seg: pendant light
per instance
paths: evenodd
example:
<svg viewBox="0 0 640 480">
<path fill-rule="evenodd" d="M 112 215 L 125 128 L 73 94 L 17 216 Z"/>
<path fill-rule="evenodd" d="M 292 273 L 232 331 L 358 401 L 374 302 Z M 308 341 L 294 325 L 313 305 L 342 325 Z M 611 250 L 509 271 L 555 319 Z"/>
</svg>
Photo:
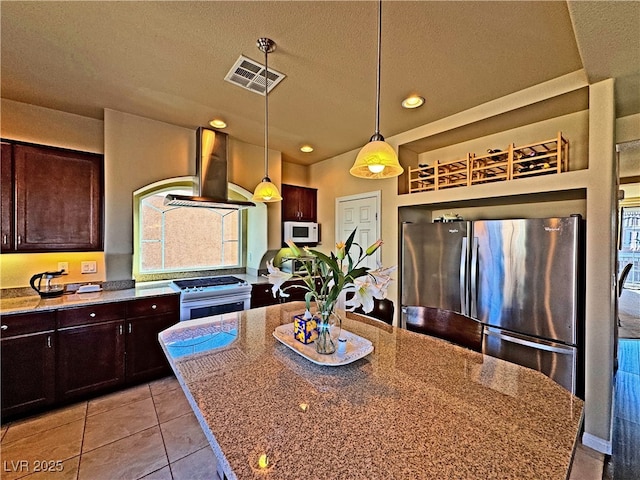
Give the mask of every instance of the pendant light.
<svg viewBox="0 0 640 480">
<path fill-rule="evenodd" d="M 255 190 L 252 200 L 256 202 L 272 202 L 281 201 L 282 199 L 277 187 L 271 181 L 268 174 L 268 92 L 268 54 L 274 51 L 276 47 L 275 42 L 268 38 L 259 38 L 257 41 L 257 46 L 260 51 L 264 52 L 265 56 L 265 66 L 264 70 L 265 88 L 265 153 L 264 151 L 265 176 Z"/>
<path fill-rule="evenodd" d="M 396 177 L 403 173 L 404 169 L 399 163 L 395 150 L 389 144 L 384 141 L 384 137 L 380 133 L 379 125 L 380 119 L 380 93 L 381 49 L 382 13 L 382 0 L 379 0 L 378 19 L 378 47 L 377 70 L 377 80 L 376 115 L 375 132 L 368 143 L 360 150 L 350 171 L 353 176 L 364 178 L 373 179 Z"/>
</svg>

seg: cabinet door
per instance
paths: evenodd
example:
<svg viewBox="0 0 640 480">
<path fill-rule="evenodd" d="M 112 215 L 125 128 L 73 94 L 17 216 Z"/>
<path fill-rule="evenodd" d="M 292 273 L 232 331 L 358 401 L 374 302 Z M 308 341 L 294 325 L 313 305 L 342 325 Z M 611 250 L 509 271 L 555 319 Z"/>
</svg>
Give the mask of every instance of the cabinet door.
<svg viewBox="0 0 640 480">
<path fill-rule="evenodd" d="M 62 329 L 58 330 L 58 361 L 57 382 L 58 396 L 60 400 L 73 399 L 109 390 L 124 383 L 124 349 L 125 343 L 124 320 Z"/>
<path fill-rule="evenodd" d="M 16 251 L 89 250 L 100 250 L 103 244 L 102 231 L 102 205 L 103 163 L 100 155 L 42 147 L 14 144 L 13 148 L 16 197 Z"/>
<path fill-rule="evenodd" d="M 317 222 L 317 190 L 309 188 L 303 188 L 301 190 L 299 207 L 300 215 L 300 221 L 304 221 Z"/>
<path fill-rule="evenodd" d="M 157 378 L 170 373 L 171 369 L 158 339 L 158 333 L 180 321 L 178 312 L 152 316 L 127 319 L 126 351 L 126 379 L 128 383 L 136 383 Z"/>
<path fill-rule="evenodd" d="M 55 339 L 54 332 L 47 332 L 4 338 L 0 342 L 0 364 L 2 388 L 1 403 L 2 418 L 4 419 L 15 414 L 24 413 L 53 403 L 55 399 Z"/>
<path fill-rule="evenodd" d="M 300 188 L 296 186 L 281 184 L 283 201 L 281 205 L 282 209 L 281 211 L 282 221 L 300 221 L 300 209 L 299 207 L 302 193 Z"/>
<path fill-rule="evenodd" d="M 0 169 L 1 173 L 0 184 L 1 200 L 0 198 L 1 232 L 1 242 L 0 247 L 2 252 L 12 251 L 14 247 L 14 235 L 13 214 L 14 210 L 13 195 L 13 174 L 12 145 L 7 143 L 1 143 Z"/>
<path fill-rule="evenodd" d="M 312 188 L 284 184 L 281 186 L 283 199 L 282 204 L 282 221 L 308 221 L 317 222 L 317 190 Z"/>
<path fill-rule="evenodd" d="M 279 303 L 279 295 L 274 297 L 272 291 L 273 284 L 268 283 L 264 283 L 260 284 L 253 284 L 251 294 L 251 308 L 255 308 L 273 305 Z"/>
</svg>

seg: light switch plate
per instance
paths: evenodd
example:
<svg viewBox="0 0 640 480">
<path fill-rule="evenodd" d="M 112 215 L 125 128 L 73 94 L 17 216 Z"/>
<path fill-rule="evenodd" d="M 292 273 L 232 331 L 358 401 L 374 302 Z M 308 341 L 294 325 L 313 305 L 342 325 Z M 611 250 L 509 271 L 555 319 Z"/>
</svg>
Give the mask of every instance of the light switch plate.
<svg viewBox="0 0 640 480">
<path fill-rule="evenodd" d="M 57 271 L 59 271 L 64 270 L 63 276 L 64 275 L 68 275 L 69 273 L 69 269 L 68 262 L 58 262 L 58 266 Z"/>
<path fill-rule="evenodd" d="M 82 262 L 81 263 L 81 273 L 83 274 L 96 273 L 97 271 L 96 261 L 84 261 Z"/>
</svg>

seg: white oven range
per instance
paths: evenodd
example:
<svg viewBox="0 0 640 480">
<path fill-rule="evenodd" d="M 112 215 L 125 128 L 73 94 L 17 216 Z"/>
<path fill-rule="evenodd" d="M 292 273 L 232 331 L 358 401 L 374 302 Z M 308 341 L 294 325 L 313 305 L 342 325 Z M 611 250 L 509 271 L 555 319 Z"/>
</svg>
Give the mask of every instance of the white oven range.
<svg viewBox="0 0 640 480">
<path fill-rule="evenodd" d="M 245 281 L 233 276 L 215 276 L 210 277 L 183 279 L 170 282 L 171 288 L 180 292 L 180 320 L 184 321 L 214 315 L 250 309 L 251 292 L 252 286 Z"/>
</svg>

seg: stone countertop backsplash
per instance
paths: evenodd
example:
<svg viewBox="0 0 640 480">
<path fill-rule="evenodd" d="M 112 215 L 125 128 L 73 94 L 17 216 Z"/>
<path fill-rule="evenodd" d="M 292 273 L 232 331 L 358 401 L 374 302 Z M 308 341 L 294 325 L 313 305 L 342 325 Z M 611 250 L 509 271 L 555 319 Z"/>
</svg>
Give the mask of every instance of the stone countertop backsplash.
<svg viewBox="0 0 640 480">
<path fill-rule="evenodd" d="M 25 313 L 75 307 L 85 305 L 132 300 L 138 298 L 177 294 L 169 285 L 169 281 L 162 281 L 137 283 L 131 279 L 121 281 L 101 282 L 102 291 L 84 293 L 70 292 L 55 298 L 41 298 L 31 287 L 4 289 L 0 290 L 0 314 L 4 315 L 8 314 Z M 267 277 L 244 274 L 233 274 L 251 284 L 267 282 Z"/>
</svg>

